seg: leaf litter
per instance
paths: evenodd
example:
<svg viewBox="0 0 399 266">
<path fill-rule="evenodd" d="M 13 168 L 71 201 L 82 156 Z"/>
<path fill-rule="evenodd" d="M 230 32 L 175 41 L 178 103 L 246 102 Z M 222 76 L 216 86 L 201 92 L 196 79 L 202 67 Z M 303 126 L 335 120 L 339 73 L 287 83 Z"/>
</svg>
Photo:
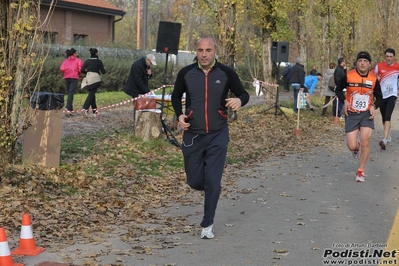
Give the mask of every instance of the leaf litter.
<svg viewBox="0 0 399 266">
<path fill-rule="evenodd" d="M 0 185 L 1 205 L 0 220 L 13 244 L 17 243 L 20 227 L 22 214 L 28 212 L 31 216 L 35 238 L 38 245 L 47 245 L 52 253 L 77 243 L 97 243 L 106 247 L 102 254 L 112 251 L 112 236 L 131 245 L 131 250 L 113 251 L 122 255 L 127 253 L 146 254 L 156 254 L 156 250 L 172 248 L 182 244 L 178 234 L 197 235 L 198 224 L 190 223 L 188 217 L 171 215 L 169 210 L 183 206 L 202 206 L 202 194 L 193 192 L 186 184 L 184 170 L 166 166 L 165 162 L 167 156 L 154 150 L 146 153 L 134 148 L 134 144 L 129 142 L 118 135 L 127 126 L 112 116 L 108 119 L 104 118 L 102 123 L 115 126 L 113 133 L 104 141 L 99 140 L 99 145 L 93 156 L 78 155 L 64 167 L 54 168 L 47 168 L 31 164 L 14 165 L 4 168 Z M 288 115 L 289 119 L 271 112 L 263 114 L 261 106 L 254 105 L 240 110 L 238 119 L 230 124 L 230 140 L 228 156 L 231 162 L 226 165 L 223 180 L 222 198 L 235 198 L 240 194 L 250 194 L 252 189 L 238 189 L 233 185 L 236 179 L 242 177 L 236 174 L 237 170 L 248 169 L 272 157 L 283 158 L 293 153 L 306 153 L 313 146 L 324 146 L 331 154 L 343 139 L 342 125 L 333 125 L 330 119 L 317 117 L 313 113 L 305 114 L 301 122 L 301 136 L 294 136 L 293 132 L 296 127 L 296 115 Z M 118 150 L 105 150 L 104 145 L 137 151 L 144 158 L 159 164 L 162 176 L 153 175 L 150 169 L 140 169 L 133 164 Z M 89 260 L 102 255 L 97 253 L 79 254 L 87 260 L 88 265 L 97 262 Z M 168 145 L 161 148 L 166 150 L 166 154 L 179 152 L 175 146 Z M 87 165 L 98 166 L 95 173 L 84 171 Z M 103 160 L 110 157 L 114 158 L 114 165 L 103 165 Z M 89 133 L 81 126 L 74 134 Z M 275 250 L 279 255 L 288 254 L 288 250 Z M 72 261 L 71 257 L 65 256 L 65 261 Z M 285 198 L 291 195 L 281 194 Z M 108 127 L 101 125 L 102 130 Z"/>
</svg>

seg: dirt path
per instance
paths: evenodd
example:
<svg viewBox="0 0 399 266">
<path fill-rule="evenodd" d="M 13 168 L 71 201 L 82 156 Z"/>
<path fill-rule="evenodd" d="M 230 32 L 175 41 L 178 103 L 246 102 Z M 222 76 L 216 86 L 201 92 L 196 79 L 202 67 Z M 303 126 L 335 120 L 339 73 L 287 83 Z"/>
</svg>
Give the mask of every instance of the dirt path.
<svg viewBox="0 0 399 266">
<path fill-rule="evenodd" d="M 62 137 L 70 136 L 71 135 L 90 134 L 95 132 L 99 130 L 112 131 L 122 128 L 128 127 L 133 125 L 133 107 L 131 104 L 127 106 L 104 109 L 100 109 L 99 117 L 93 117 L 91 116 L 87 117 L 82 114 L 77 112 L 72 116 L 64 116 L 62 126 Z"/>
<path fill-rule="evenodd" d="M 100 113 L 98 117 L 91 117 L 93 116 L 86 117 L 77 111 L 73 116 L 64 116 L 62 126 L 62 137 L 64 137 L 72 135 L 89 134 L 99 130 L 112 131 L 133 126 L 133 105 L 129 103 L 123 106 L 110 108 L 105 108 L 99 107 Z M 261 105 L 264 101 L 263 97 L 258 97 L 252 94 L 251 95 L 250 100 L 246 107 L 257 105 Z M 279 98 L 281 102 L 293 98 L 292 92 L 282 92 Z"/>
</svg>

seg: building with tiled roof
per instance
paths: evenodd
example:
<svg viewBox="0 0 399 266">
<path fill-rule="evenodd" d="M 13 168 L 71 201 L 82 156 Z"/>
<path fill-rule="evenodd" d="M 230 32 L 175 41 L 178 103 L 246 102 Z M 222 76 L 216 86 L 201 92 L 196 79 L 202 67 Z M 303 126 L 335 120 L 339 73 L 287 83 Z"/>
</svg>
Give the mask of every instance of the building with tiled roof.
<svg viewBox="0 0 399 266">
<path fill-rule="evenodd" d="M 99 44 L 112 43 L 114 39 L 115 24 L 122 19 L 125 14 L 124 11 L 104 0 L 57 0 L 55 6 L 54 11 L 52 15 L 48 29 L 46 29 L 46 34 L 52 43 L 69 45 L 76 44 Z M 50 8 L 51 0 L 42 0 L 41 16 L 44 17 Z"/>
</svg>

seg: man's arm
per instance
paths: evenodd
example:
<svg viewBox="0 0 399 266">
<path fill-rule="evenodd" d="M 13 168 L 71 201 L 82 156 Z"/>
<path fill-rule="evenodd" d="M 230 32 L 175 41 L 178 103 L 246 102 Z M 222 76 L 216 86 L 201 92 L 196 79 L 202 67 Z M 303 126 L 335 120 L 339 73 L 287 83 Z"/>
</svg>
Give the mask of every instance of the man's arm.
<svg viewBox="0 0 399 266">
<path fill-rule="evenodd" d="M 87 69 L 87 63 L 86 62 L 88 61 L 85 61 L 80 71 L 81 73 L 86 74 L 87 74 L 86 67 Z"/>
<path fill-rule="evenodd" d="M 374 89 L 374 93 L 373 93 L 375 98 L 375 102 L 374 103 L 375 109 L 379 108 L 383 99 L 380 83 L 378 79 L 377 80 L 376 85 Z"/>
<path fill-rule="evenodd" d="M 176 117 L 182 130 L 186 130 L 190 127 L 190 123 L 186 123 L 186 119 L 187 115 L 183 114 L 182 107 L 183 106 L 182 101 L 183 94 L 186 92 L 186 100 L 185 104 L 187 109 L 190 105 L 190 96 L 186 89 L 186 86 L 184 78 L 186 73 L 189 69 L 186 67 L 179 71 L 179 72 L 176 79 L 173 91 L 171 97 L 173 109 L 174 109 Z"/>
<path fill-rule="evenodd" d="M 248 92 L 244 89 L 244 87 L 238 75 L 233 69 L 229 67 L 221 66 L 223 70 L 227 75 L 229 82 L 230 86 L 229 87 L 230 91 L 234 94 L 235 97 L 240 98 L 241 102 L 240 106 L 243 106 L 247 104 L 249 100 L 249 96 Z"/>
<path fill-rule="evenodd" d="M 301 68 L 299 75 L 299 82 L 301 90 L 303 87 L 304 89 L 305 77 L 305 71 L 302 69 Z"/>
<path fill-rule="evenodd" d="M 316 86 L 318 83 L 318 79 L 314 79 L 313 78 L 312 83 L 309 89 L 309 93 L 311 96 L 314 90 L 315 90 Z"/>
<path fill-rule="evenodd" d="M 380 64 L 376 64 L 373 70 L 372 71 L 377 77 L 379 80 L 378 71 L 378 65 Z"/>
<path fill-rule="evenodd" d="M 186 91 L 185 86 L 184 76 L 185 74 L 184 70 L 182 69 L 178 74 L 175 82 L 173 91 L 171 97 L 172 105 L 175 112 L 177 118 L 179 118 L 179 116 L 183 114 L 182 107 L 182 101 L 183 93 Z"/>
<path fill-rule="evenodd" d="M 344 103 L 345 99 L 345 95 L 343 91 L 346 87 L 347 86 L 347 82 L 346 73 L 339 81 L 336 85 L 335 92 L 337 97 L 339 98 L 340 102 Z"/>
<path fill-rule="evenodd" d="M 338 84 L 339 82 L 346 73 L 345 72 L 343 69 L 344 68 L 338 67 L 337 66 L 334 72 L 334 80 L 335 84 Z"/>
<path fill-rule="evenodd" d="M 132 68 L 132 73 L 133 79 L 138 88 L 140 93 L 144 94 L 150 92 L 150 91 L 147 84 L 148 84 L 148 79 L 147 74 L 142 67 L 135 65 L 133 65 Z M 147 79 L 145 83 L 144 79 Z"/>
<path fill-rule="evenodd" d="M 100 70 L 102 74 L 105 74 L 106 72 L 103 62 L 101 60 L 99 61 L 100 65 Z"/>
</svg>

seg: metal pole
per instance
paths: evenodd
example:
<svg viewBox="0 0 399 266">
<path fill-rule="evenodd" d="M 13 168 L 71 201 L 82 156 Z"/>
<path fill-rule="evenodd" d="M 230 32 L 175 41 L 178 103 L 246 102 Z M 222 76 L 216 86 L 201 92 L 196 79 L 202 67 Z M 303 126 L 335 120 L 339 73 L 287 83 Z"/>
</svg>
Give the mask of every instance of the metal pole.
<svg viewBox="0 0 399 266">
<path fill-rule="evenodd" d="M 147 42 L 148 22 L 148 0 L 143 0 L 143 35 L 142 41 L 143 43 L 143 49 L 146 50 L 147 50 Z"/>
<path fill-rule="evenodd" d="M 140 27 L 141 11 L 141 2 L 142 1 L 138 0 L 137 11 L 137 26 L 136 33 L 137 37 L 136 35 L 137 41 L 136 46 L 139 51 L 140 47 Z"/>
</svg>

